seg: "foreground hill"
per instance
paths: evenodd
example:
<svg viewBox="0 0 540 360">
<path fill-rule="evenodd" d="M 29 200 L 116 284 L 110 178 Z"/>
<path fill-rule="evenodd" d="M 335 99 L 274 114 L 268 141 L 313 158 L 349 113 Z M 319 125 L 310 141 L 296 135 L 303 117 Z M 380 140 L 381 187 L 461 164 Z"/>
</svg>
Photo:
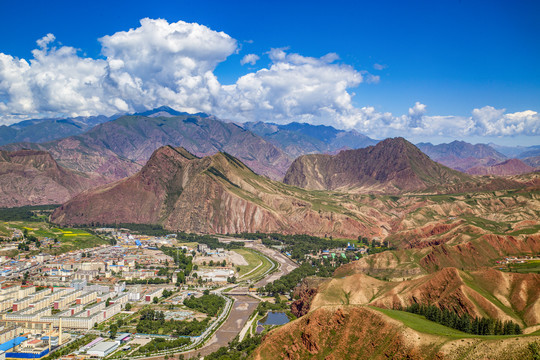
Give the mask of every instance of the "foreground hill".
<svg viewBox="0 0 540 360">
<path fill-rule="evenodd" d="M 447 309 L 460 314 L 466 313 L 472 317 L 488 317 L 504 321 L 511 320 L 525 328 L 540 324 L 540 274 L 530 274 L 506 273 L 491 269 L 486 269 L 471 271 L 461 271 L 455 268 L 448 267 L 431 274 L 425 275 L 412 280 L 389 282 L 376 279 L 361 273 L 357 273 L 345 277 L 339 276 L 320 285 L 317 290 L 317 294 L 311 304 L 311 309 L 329 305 L 337 305 L 345 303 L 353 305 L 371 305 L 383 308 L 392 309 L 398 307 L 406 307 L 414 303 L 435 305 L 443 309 Z"/>
<path fill-rule="evenodd" d="M 308 155 L 302 156 L 295 160 L 285 175 L 284 182 L 291 185 L 316 190 L 341 190 L 361 192 L 397 193 L 411 191 L 419 191 L 437 187 L 444 187 L 451 188 L 470 180 L 469 176 L 448 168 L 433 161 L 412 144 L 402 138 L 395 138 L 382 141 L 376 145 L 363 149 L 341 151 L 338 155 Z"/>
<path fill-rule="evenodd" d="M 225 153 L 220 153 L 199 159 L 184 149 L 166 146 L 156 150 L 140 172 L 123 180 L 82 193 L 58 208 L 51 216 L 52 221 L 61 224 L 96 224 L 131 223 L 160 224 L 168 229 L 204 233 L 270 232 L 303 233 L 320 235 L 333 234 L 337 236 L 356 237 L 361 233 L 379 234 L 377 214 L 362 211 L 346 199 L 342 201 L 325 193 L 311 193 L 279 183 L 258 175 L 237 159 Z"/>
<path fill-rule="evenodd" d="M 198 156 L 207 156 L 220 151 L 225 151 L 236 156 L 251 167 L 258 173 L 277 179 L 282 178 L 291 161 L 282 151 L 258 136 L 232 123 L 226 123 L 205 114 L 195 114 L 179 113 L 167 108 L 160 108 L 142 115 L 126 116 L 101 124 L 82 134 L 42 144 L 22 143 L 7 145 L 3 148 L 10 150 L 26 148 L 48 151 L 62 165 L 74 170 L 107 177 L 111 182 L 136 173 L 156 149 L 165 145 L 182 146 Z"/>
<path fill-rule="evenodd" d="M 478 336 L 465 333 L 428 320 L 422 316 L 392 309 L 405 307 L 414 304 L 434 305 L 460 315 L 467 314 L 472 318 L 481 317 L 513 322 L 519 324 L 526 334 L 535 333 L 540 323 L 540 275 L 505 273 L 491 269 L 485 269 L 468 272 L 452 268 L 445 269 L 415 279 L 392 282 L 384 281 L 359 273 L 343 276 L 343 272 L 337 272 L 334 278 L 316 281 L 306 280 L 297 293 L 300 298 L 293 303 L 293 312 L 297 309 L 303 309 L 300 318 L 268 333 L 252 356 L 253 359 L 433 359 L 526 359 L 532 356 L 529 345 L 540 340 L 540 336 Z"/>
<path fill-rule="evenodd" d="M 260 122 L 249 122 L 241 125 L 246 129 L 264 138 L 284 151 L 293 158 L 303 155 L 313 153 L 331 153 L 345 149 L 355 149 L 375 145 L 378 141 L 370 138 L 353 130 L 351 131 L 339 130 L 329 126 L 300 123 L 295 122 L 284 125 Z"/>
<path fill-rule="evenodd" d="M 59 166 L 49 153 L 41 151 L 27 150 L 21 150 L 13 152 L 0 151 L 0 207 L 16 207 L 28 205 L 58 204 L 66 201 L 73 196 L 88 188 L 97 182 L 70 170 Z"/>
<path fill-rule="evenodd" d="M 508 360 L 532 358 L 528 345 L 539 340 L 540 336 L 526 337 L 507 336 L 493 337 L 485 337 L 471 336 L 428 321 L 416 315 L 391 311 L 380 310 L 362 306 L 349 306 L 342 305 L 322 307 L 269 333 L 251 357 L 256 360 L 277 359 L 319 359 L 323 360 L 354 359 L 365 359 L 452 360 L 456 359 L 469 360 L 483 359 L 500 360 Z"/>
<path fill-rule="evenodd" d="M 540 174 L 535 173 L 512 178 L 529 184 L 524 188 L 516 190 L 472 192 L 464 194 L 442 195 L 424 195 L 382 196 L 360 196 L 359 200 L 374 208 L 378 208 L 381 214 L 389 214 L 381 224 L 388 232 L 379 239 L 396 248 L 396 250 L 375 254 L 351 263 L 345 267 L 354 272 L 361 272 L 382 278 L 399 280 L 429 274 L 445 267 L 453 267 L 468 270 L 494 265 L 496 261 L 508 256 L 537 255 L 540 251 L 540 222 L 538 216 L 540 209 Z"/>
</svg>

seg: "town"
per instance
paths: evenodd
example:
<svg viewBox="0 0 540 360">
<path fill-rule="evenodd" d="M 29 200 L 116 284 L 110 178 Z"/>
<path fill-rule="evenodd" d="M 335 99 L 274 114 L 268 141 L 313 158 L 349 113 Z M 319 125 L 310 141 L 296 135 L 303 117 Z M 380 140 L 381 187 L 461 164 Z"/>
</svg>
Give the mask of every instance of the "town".
<svg viewBox="0 0 540 360">
<path fill-rule="evenodd" d="M 231 311 L 232 301 L 244 300 L 251 310 L 260 301 L 275 304 L 276 300 L 269 294 L 264 294 L 265 285 L 299 267 L 291 258 L 291 250 L 283 245 L 265 246 L 261 239 L 209 238 L 192 235 L 193 239 L 178 239 L 178 234 L 148 235 L 122 228 L 68 229 L 55 229 L 63 239 L 83 235 L 99 240 L 96 246 L 54 254 L 56 248 L 64 243 L 48 236 L 37 238 L 41 229 L 16 224 L 11 230 L 11 236 L 6 236 L 2 250 L 11 249 L 17 244 L 25 244 L 28 248 L 18 246 L 20 253 L 16 256 L 2 255 L 0 279 L 0 359 L 14 359 L 29 358 L 37 359 L 138 358 L 155 354 L 168 354 L 199 349 L 218 330 L 223 328 L 225 320 L 238 320 L 238 315 Z M 369 248 L 349 242 L 338 248 L 325 248 L 305 255 L 305 259 L 316 263 L 339 264 L 367 253 Z M 237 331 L 243 336 L 258 333 L 265 328 L 250 314 L 241 314 L 243 320 L 251 319 Z M 155 325 L 164 321 L 167 327 Z"/>
</svg>

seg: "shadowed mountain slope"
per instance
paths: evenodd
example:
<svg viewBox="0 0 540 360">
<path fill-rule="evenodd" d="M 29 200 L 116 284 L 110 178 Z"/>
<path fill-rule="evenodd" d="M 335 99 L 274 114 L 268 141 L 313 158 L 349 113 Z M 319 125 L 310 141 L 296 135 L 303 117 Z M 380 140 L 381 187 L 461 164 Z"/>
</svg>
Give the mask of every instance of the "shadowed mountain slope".
<svg viewBox="0 0 540 360">
<path fill-rule="evenodd" d="M 526 164 L 522 161 L 518 159 L 510 159 L 503 162 L 494 165 L 488 166 L 476 166 L 468 169 L 466 172 L 471 175 L 490 175 L 501 176 L 518 175 L 527 173 L 532 172 L 536 170 L 535 168 Z"/>
<path fill-rule="evenodd" d="M 49 153 L 41 151 L 29 150 L 22 150 L 13 152 L 0 151 L 0 207 L 16 207 L 28 205 L 58 204 L 66 201 L 74 195 L 95 184 L 95 180 L 90 179 L 72 171 L 59 166 Z"/>
</svg>

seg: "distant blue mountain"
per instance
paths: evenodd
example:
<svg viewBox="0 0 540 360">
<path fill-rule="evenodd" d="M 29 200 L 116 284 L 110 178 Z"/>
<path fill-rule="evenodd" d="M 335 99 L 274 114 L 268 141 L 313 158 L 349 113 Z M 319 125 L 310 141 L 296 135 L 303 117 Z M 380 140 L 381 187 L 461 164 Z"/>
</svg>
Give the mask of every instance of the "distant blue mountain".
<svg viewBox="0 0 540 360">
<path fill-rule="evenodd" d="M 110 117 L 102 116 L 63 118 L 32 119 L 23 121 L 7 126 L 0 126 L 0 145 L 21 142 L 42 143 L 80 134 L 89 130 L 99 124 L 118 118 L 120 115 Z"/>
<path fill-rule="evenodd" d="M 241 125 L 246 129 L 251 131 L 284 150 L 290 156 L 294 158 L 304 154 L 319 153 L 333 153 L 343 149 L 357 149 L 377 144 L 378 140 L 372 139 L 356 131 L 339 130 L 331 126 L 319 125 L 314 125 L 294 122 L 284 125 L 260 122 L 248 122 Z"/>
<path fill-rule="evenodd" d="M 86 117 L 32 119 L 26 120 L 7 126 L 0 126 L 0 145 L 23 142 L 32 143 L 42 143 L 81 134 L 91 129 L 95 126 L 116 119 L 126 114 L 117 114 L 109 117 L 103 115 Z M 204 113 L 191 114 L 177 111 L 167 106 L 162 106 L 157 108 L 138 113 L 132 114 L 136 116 L 155 117 L 191 116 L 205 118 L 210 116 Z"/>
<path fill-rule="evenodd" d="M 167 106 L 162 106 L 157 108 L 133 114 L 133 115 L 140 116 L 150 117 L 165 116 L 169 117 L 170 116 L 187 116 L 191 115 L 199 117 L 206 118 L 210 115 L 201 112 L 193 114 L 185 112 L 180 112 L 171 108 Z"/>
<path fill-rule="evenodd" d="M 507 157 L 523 159 L 525 158 L 532 157 L 540 156 L 540 145 L 528 146 L 502 146 L 494 144 L 488 144 L 492 147 L 501 153 L 507 156 Z"/>
</svg>

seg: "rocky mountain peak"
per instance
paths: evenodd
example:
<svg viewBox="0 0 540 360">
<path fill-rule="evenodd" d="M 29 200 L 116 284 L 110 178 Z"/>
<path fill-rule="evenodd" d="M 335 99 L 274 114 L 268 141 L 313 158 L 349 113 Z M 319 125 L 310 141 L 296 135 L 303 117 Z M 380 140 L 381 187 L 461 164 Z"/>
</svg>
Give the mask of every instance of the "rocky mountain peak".
<svg viewBox="0 0 540 360">
<path fill-rule="evenodd" d="M 334 190 L 338 189 L 368 192 L 384 192 L 395 193 L 399 192 L 424 189 L 431 186 L 443 185 L 460 180 L 467 176 L 445 167 L 431 160 L 415 146 L 403 138 L 399 137 L 383 140 L 376 145 L 361 149 L 342 151 L 336 155 L 304 155 L 293 162 L 286 175 L 284 181 L 289 184 L 309 189 L 328 190 Z"/>
</svg>

